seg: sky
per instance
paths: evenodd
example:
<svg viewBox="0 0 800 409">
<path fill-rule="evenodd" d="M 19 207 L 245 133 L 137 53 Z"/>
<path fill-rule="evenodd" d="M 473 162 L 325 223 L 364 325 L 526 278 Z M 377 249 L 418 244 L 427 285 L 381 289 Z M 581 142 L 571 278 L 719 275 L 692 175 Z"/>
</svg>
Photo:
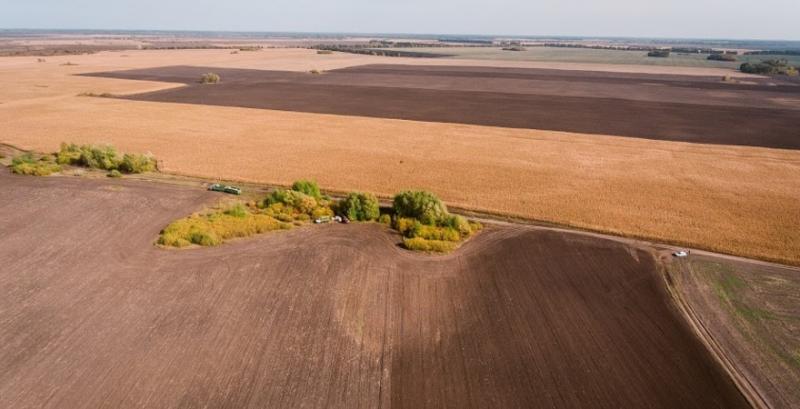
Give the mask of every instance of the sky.
<svg viewBox="0 0 800 409">
<path fill-rule="evenodd" d="M 301 0 L 0 0 L 0 28 L 81 29 L 219 30 L 224 31 L 389 33 L 440 34 L 535 35 L 644 37 L 665 38 L 711 38 L 800 40 L 800 0 L 595 0 L 560 1 L 556 0 L 498 0 L 488 1 L 466 0 L 339 0 L 335 1 Z"/>
</svg>

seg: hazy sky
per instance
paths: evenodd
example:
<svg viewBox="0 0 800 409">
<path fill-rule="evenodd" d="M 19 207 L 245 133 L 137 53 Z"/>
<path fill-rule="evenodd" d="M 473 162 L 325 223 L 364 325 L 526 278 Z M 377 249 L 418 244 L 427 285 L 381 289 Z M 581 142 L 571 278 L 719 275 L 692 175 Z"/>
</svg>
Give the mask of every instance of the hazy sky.
<svg viewBox="0 0 800 409">
<path fill-rule="evenodd" d="M 800 0 L 599 0 L 545 1 L 507 0 L 482 1 L 472 0 L 340 0 L 334 1 L 300 0 L 0 0 L 0 28 L 63 28 L 270 31 L 465 34 L 620 36 L 673 37 L 800 40 Z"/>
</svg>

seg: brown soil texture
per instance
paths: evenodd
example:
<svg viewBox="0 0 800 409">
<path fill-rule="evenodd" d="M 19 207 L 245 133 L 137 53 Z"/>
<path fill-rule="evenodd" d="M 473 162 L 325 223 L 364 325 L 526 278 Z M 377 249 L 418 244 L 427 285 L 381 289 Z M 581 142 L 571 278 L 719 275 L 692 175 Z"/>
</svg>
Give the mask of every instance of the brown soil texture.
<svg viewBox="0 0 800 409">
<path fill-rule="evenodd" d="M 748 404 L 676 312 L 651 253 L 610 241 L 527 228 L 488 228 L 452 255 L 436 257 L 409 253 L 397 247 L 397 238 L 377 224 L 314 226 L 231 243 L 217 248 L 176 251 L 158 249 L 152 243 L 159 230 L 171 220 L 219 197 L 196 189 L 124 180 L 113 181 L 62 177 L 38 178 L 14 176 L 2 170 L 0 208 L 0 407 L 27 408 L 287 408 L 302 407 L 365 408 L 512 407 L 607 408 L 617 407 L 684 408 L 745 408 Z"/>
<path fill-rule="evenodd" d="M 94 76 L 183 83 L 188 86 L 127 97 L 138 100 L 230 106 L 304 112 L 549 130 L 634 137 L 674 141 L 800 149 L 800 132 L 796 129 L 800 115 L 800 86 L 773 79 L 749 79 L 745 82 L 727 83 L 716 77 L 477 67 L 378 65 L 368 65 L 330 71 L 321 75 L 293 72 L 179 66 L 89 74 Z M 221 74 L 222 83 L 211 86 L 197 84 L 200 74 L 211 71 Z"/>
</svg>

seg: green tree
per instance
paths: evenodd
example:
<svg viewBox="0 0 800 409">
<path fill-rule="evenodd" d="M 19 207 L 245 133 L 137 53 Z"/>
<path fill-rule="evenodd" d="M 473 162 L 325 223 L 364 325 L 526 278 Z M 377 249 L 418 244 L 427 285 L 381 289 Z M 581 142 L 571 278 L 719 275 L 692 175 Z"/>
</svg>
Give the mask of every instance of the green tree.
<svg viewBox="0 0 800 409">
<path fill-rule="evenodd" d="M 321 194 L 320 189 L 318 185 L 315 181 L 307 180 L 300 180 L 294 182 L 292 186 L 292 190 L 303 193 L 316 199 L 321 199 Z"/>
<path fill-rule="evenodd" d="M 350 220 L 365 221 L 377 220 L 380 215 L 378 199 L 374 195 L 369 193 L 354 192 L 351 193 L 339 203 L 339 208 Z"/>
<path fill-rule="evenodd" d="M 425 191 L 406 191 L 398 194 L 394 197 L 393 204 L 394 210 L 397 216 L 403 218 L 414 218 L 427 225 L 434 225 L 445 219 L 449 215 L 446 206 L 432 193 Z"/>
</svg>

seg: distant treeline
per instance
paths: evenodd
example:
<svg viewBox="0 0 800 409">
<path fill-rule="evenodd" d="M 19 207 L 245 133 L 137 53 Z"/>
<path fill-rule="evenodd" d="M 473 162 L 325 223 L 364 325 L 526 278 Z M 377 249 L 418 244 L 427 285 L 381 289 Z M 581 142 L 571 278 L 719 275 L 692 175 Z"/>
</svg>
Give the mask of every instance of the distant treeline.
<svg viewBox="0 0 800 409">
<path fill-rule="evenodd" d="M 789 55 L 796 56 L 800 55 L 800 50 L 771 50 L 767 51 L 749 51 L 744 53 L 744 55 Z"/>
<path fill-rule="evenodd" d="M 231 49 L 243 51 L 254 51 L 263 49 L 263 46 L 222 46 L 206 44 L 171 44 L 169 45 L 145 45 L 140 48 L 144 50 L 179 50 L 202 49 Z"/>
<path fill-rule="evenodd" d="M 494 40 L 488 39 L 480 39 L 458 38 L 439 38 L 438 41 L 444 43 L 453 43 L 474 44 L 494 45 Z"/>
<path fill-rule="evenodd" d="M 367 45 L 349 45 L 345 46 L 341 45 L 320 45 L 312 47 L 312 49 L 335 52 L 342 52 L 355 54 L 379 56 L 400 57 L 427 58 L 438 58 L 452 56 L 447 54 L 442 54 L 422 52 L 417 52 L 400 50 L 396 50 L 388 48 L 372 48 Z"/>
<path fill-rule="evenodd" d="M 630 51 L 658 51 L 663 49 L 662 47 L 650 46 L 626 45 L 621 46 L 609 45 L 592 45 L 568 43 L 545 43 L 537 46 L 563 48 L 577 48 L 592 49 L 607 50 Z M 668 50 L 678 53 L 693 53 L 700 54 L 721 53 L 722 51 L 709 48 L 689 47 L 672 47 Z M 531 46 L 536 46 L 535 44 Z"/>
</svg>

